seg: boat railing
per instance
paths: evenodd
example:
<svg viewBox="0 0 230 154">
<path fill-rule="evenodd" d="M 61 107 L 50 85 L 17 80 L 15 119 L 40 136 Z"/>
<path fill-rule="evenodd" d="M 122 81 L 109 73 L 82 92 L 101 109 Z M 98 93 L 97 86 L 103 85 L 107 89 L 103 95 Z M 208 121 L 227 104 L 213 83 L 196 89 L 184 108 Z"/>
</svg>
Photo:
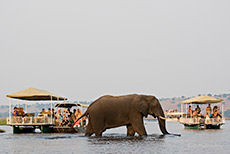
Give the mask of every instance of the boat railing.
<svg viewBox="0 0 230 154">
<path fill-rule="evenodd" d="M 190 118 L 182 117 L 180 119 L 180 123 L 187 124 L 191 124 L 189 125 L 196 124 L 204 124 L 208 125 L 209 124 L 214 125 L 223 124 L 225 123 L 225 119 L 223 118 L 208 118 L 194 117 Z"/>
<path fill-rule="evenodd" d="M 199 124 L 199 122 L 198 118 L 187 118 L 181 117 L 180 119 L 180 123 L 193 124 Z"/>
<path fill-rule="evenodd" d="M 55 124 L 55 119 L 47 116 L 37 117 L 30 117 L 14 116 L 16 117 L 8 118 L 7 119 L 7 124 L 10 125 L 38 125 Z"/>
<path fill-rule="evenodd" d="M 205 122 L 206 125 L 210 124 L 214 125 L 223 124 L 225 123 L 225 119 L 223 118 L 208 118 L 210 119 L 206 118 L 205 121 Z"/>
</svg>

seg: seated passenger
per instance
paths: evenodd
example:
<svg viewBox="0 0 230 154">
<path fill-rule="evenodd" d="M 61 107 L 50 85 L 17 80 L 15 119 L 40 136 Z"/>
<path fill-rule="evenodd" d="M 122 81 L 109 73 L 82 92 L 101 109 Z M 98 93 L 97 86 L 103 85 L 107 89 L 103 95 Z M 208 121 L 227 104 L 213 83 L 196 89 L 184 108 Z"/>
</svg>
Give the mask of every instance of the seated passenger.
<svg viewBox="0 0 230 154">
<path fill-rule="evenodd" d="M 22 107 L 20 107 L 18 112 L 18 116 L 20 116 L 24 117 L 25 116 L 25 112 L 24 112 Z"/>
<path fill-rule="evenodd" d="M 67 117 L 68 117 L 68 113 L 67 109 L 64 109 L 64 112 L 62 116 L 64 117 L 62 118 Z"/>
<path fill-rule="evenodd" d="M 15 116 L 19 115 L 18 114 L 17 109 L 17 107 L 14 107 L 14 110 L 12 115 Z"/>
<path fill-rule="evenodd" d="M 55 115 L 54 108 L 52 108 L 52 116 L 54 116 Z"/>
<path fill-rule="evenodd" d="M 69 121 L 68 121 L 66 116 L 65 116 L 63 121 L 58 125 L 61 126 L 68 126 L 69 125 Z"/>
<path fill-rule="evenodd" d="M 52 109 L 48 108 L 48 116 L 51 116 L 51 110 Z"/>
<path fill-rule="evenodd" d="M 14 107 L 14 111 L 13 111 L 12 115 L 14 119 L 14 122 L 17 123 L 18 123 L 17 117 L 18 115 L 17 107 Z"/>
<path fill-rule="evenodd" d="M 55 116 L 57 125 L 59 125 L 60 124 L 62 120 L 62 116 L 61 109 L 58 109 L 58 111 Z"/>
<path fill-rule="evenodd" d="M 72 125 L 73 127 L 74 121 L 70 115 L 68 118 L 69 124 L 67 125 L 71 127 Z"/>
<path fill-rule="evenodd" d="M 68 113 L 67 111 L 68 115 L 69 118 L 72 114 L 72 111 L 71 113 L 70 108 L 67 109 Z"/>
<path fill-rule="evenodd" d="M 76 120 L 76 114 L 75 116 L 76 112 L 76 109 L 74 109 L 72 115 L 71 116 L 74 121 Z"/>
<path fill-rule="evenodd" d="M 217 116 L 220 116 L 222 119 L 222 115 L 220 111 L 220 108 L 218 106 L 217 112 Z"/>
<path fill-rule="evenodd" d="M 193 117 L 197 117 L 198 116 L 197 111 L 198 110 L 194 110 L 192 115 Z"/>
<path fill-rule="evenodd" d="M 201 110 L 199 106 L 198 104 L 195 110 L 197 111 L 197 114 L 200 114 Z"/>
<path fill-rule="evenodd" d="M 190 117 L 192 113 L 192 110 L 190 105 L 189 104 L 188 113 L 188 117 Z"/>
<path fill-rule="evenodd" d="M 216 118 L 216 121 L 220 121 L 220 118 L 222 118 L 222 114 L 220 112 L 218 107 L 216 105 L 216 107 L 213 114 L 213 118 Z"/>
<path fill-rule="evenodd" d="M 82 113 L 80 109 L 78 107 L 77 110 L 76 115 L 77 113 L 76 118 L 78 118 L 82 116 Z"/>
<path fill-rule="evenodd" d="M 217 110 L 218 109 L 217 106 L 214 106 L 213 109 L 213 115 Z"/>
<path fill-rule="evenodd" d="M 211 116 L 211 107 L 209 103 L 206 109 L 206 113 L 210 114 L 209 115 L 210 118 Z"/>
<path fill-rule="evenodd" d="M 41 114 L 45 114 L 45 112 L 46 112 L 44 108 L 43 108 L 41 112 L 39 113 Z"/>
<path fill-rule="evenodd" d="M 83 119 L 79 119 L 77 122 L 76 120 L 81 117 L 82 113 L 78 107 L 77 110 L 75 114 L 76 118 L 74 122 L 76 124 L 73 126 L 80 126 L 81 124 L 81 120 Z"/>
<path fill-rule="evenodd" d="M 211 122 L 210 120 L 210 116 L 206 111 L 205 120 L 206 125 L 207 124 Z"/>
</svg>

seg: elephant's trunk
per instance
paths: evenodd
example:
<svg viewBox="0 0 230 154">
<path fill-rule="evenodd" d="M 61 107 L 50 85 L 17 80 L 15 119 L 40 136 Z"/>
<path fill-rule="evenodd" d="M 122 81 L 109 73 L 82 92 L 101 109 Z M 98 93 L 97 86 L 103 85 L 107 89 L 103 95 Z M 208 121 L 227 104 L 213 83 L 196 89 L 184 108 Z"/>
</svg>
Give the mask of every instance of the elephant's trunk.
<svg viewBox="0 0 230 154">
<path fill-rule="evenodd" d="M 161 118 L 163 117 L 161 116 L 156 117 L 158 118 L 159 125 L 160 129 L 163 134 L 169 134 L 167 130 L 166 131 L 166 126 L 165 119 Z"/>
<path fill-rule="evenodd" d="M 166 129 L 166 121 L 165 123 L 166 119 L 162 108 L 159 103 L 159 108 L 156 112 L 155 110 L 155 114 L 154 112 L 155 115 L 158 119 L 159 126 L 162 133 L 165 134 L 169 134 L 167 130 Z"/>
<path fill-rule="evenodd" d="M 167 134 L 178 136 L 182 136 L 179 134 L 173 134 L 169 133 L 166 129 L 166 121 L 165 123 L 166 119 L 164 116 L 157 116 L 159 124 L 160 129 L 161 131 L 164 135 Z"/>
</svg>

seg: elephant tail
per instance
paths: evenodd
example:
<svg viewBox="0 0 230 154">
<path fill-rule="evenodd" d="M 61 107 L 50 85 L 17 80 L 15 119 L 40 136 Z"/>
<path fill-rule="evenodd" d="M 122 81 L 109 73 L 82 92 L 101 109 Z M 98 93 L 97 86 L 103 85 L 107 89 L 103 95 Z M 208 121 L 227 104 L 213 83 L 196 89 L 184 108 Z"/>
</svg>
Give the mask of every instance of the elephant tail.
<svg viewBox="0 0 230 154">
<path fill-rule="evenodd" d="M 87 116 L 89 114 L 88 111 L 88 109 L 85 113 L 74 122 L 74 125 L 82 118 L 85 116 Z"/>
</svg>

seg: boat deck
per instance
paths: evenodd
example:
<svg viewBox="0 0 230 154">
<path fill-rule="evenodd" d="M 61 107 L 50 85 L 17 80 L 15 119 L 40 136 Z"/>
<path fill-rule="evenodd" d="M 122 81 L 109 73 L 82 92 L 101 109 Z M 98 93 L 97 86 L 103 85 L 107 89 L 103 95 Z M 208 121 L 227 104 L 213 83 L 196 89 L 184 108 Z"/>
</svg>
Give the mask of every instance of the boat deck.
<svg viewBox="0 0 230 154">
<path fill-rule="evenodd" d="M 225 119 L 223 118 L 218 119 L 216 118 L 211 118 L 207 119 L 199 117 L 185 118 L 187 117 L 181 117 L 179 121 L 182 124 L 184 124 L 185 128 L 202 129 L 202 128 L 207 129 L 213 129 L 220 128 L 221 125 L 225 124 Z"/>
</svg>

